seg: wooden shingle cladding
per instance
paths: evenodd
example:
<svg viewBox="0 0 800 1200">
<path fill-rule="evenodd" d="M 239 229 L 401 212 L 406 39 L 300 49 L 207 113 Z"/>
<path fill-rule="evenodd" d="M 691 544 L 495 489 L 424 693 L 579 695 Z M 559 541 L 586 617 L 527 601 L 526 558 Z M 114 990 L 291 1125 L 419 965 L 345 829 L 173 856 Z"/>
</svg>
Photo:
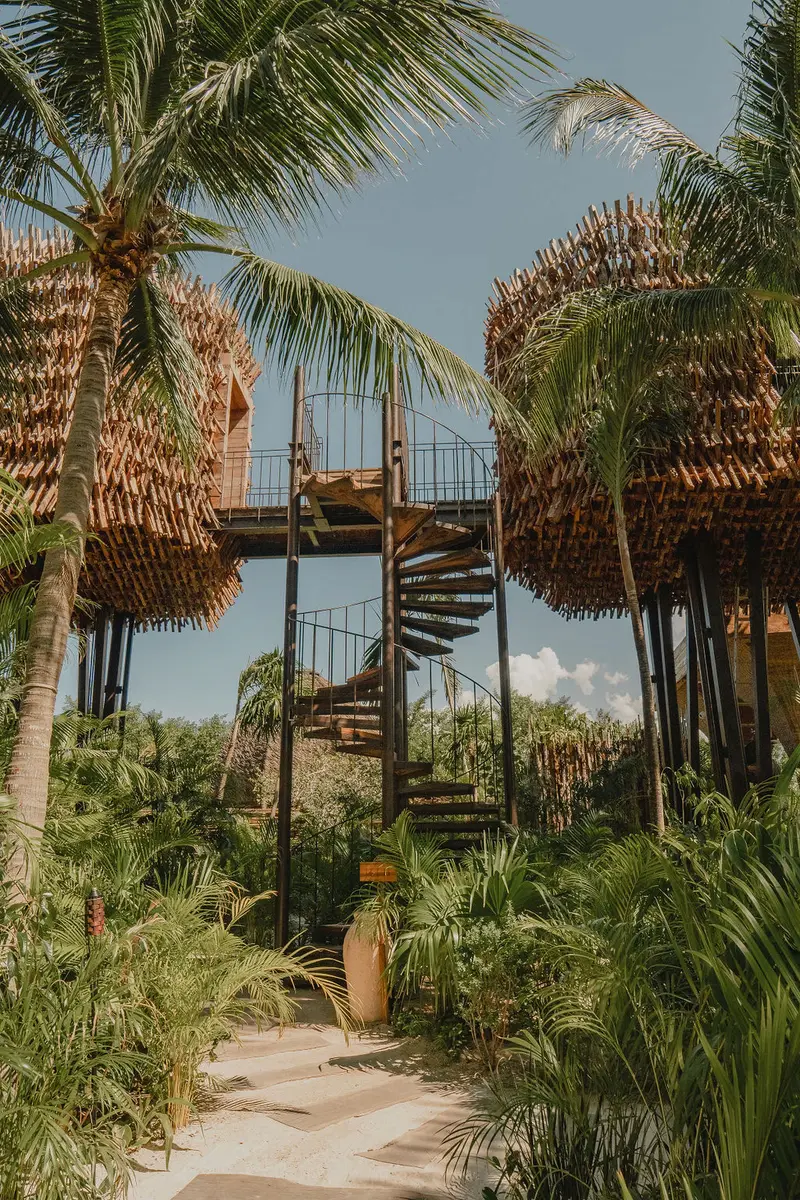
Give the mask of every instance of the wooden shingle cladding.
<svg viewBox="0 0 800 1200">
<path fill-rule="evenodd" d="M 212 627 L 240 591 L 239 560 L 230 541 L 213 538 L 209 530 L 217 524 L 213 506 L 219 497 L 220 458 L 225 448 L 233 403 L 239 439 L 249 450 L 251 389 L 260 371 L 232 310 L 198 280 L 176 280 L 170 284 L 172 302 L 205 371 L 207 384 L 195 402 L 201 437 L 200 451 L 190 469 L 184 466 L 155 412 L 137 412 L 137 396 L 114 391 L 107 410 L 90 516 L 91 535 L 78 591 L 87 599 L 133 614 L 143 626 L 186 622 Z M 0 462 L 24 487 L 38 519 L 52 518 L 66 430 L 70 420 L 92 298 L 92 282 L 87 272 L 74 267 L 40 279 L 42 294 L 36 344 L 36 388 L 23 405 L 8 412 L 0 427 Z M 71 242 L 65 234 L 1 230 L 0 271 L 16 273 L 68 252 Z M 241 408 L 249 410 L 243 424 Z"/>
<path fill-rule="evenodd" d="M 764 572 L 772 608 L 800 593 L 800 445 L 796 430 L 776 425 L 774 415 L 779 399 L 772 365 L 763 346 L 748 346 L 740 361 L 686 366 L 686 389 L 692 415 L 683 438 L 648 460 L 644 473 L 631 485 L 625 503 L 635 575 L 642 594 L 661 583 L 673 584 L 677 602 L 684 600 L 683 566 L 678 551 L 684 537 L 701 529 L 711 529 L 718 547 L 723 598 L 729 606 L 745 582 L 745 533 L 760 528 L 764 535 Z M 555 609 L 572 616 L 624 611 L 624 595 L 610 499 L 585 468 L 581 431 L 576 431 L 572 443 L 535 474 L 527 467 L 519 446 L 505 434 L 499 437 L 500 476 L 505 518 L 506 561 L 512 576 Z M 539 316 L 568 294 L 590 287 L 667 288 L 692 283 L 682 272 L 680 253 L 669 248 L 658 212 L 629 198 L 626 206 L 590 210 L 576 231 L 539 252 L 531 269 L 517 273 L 507 282 L 497 281 L 486 324 L 486 362 L 488 375 L 502 388 L 509 366 Z"/>
</svg>

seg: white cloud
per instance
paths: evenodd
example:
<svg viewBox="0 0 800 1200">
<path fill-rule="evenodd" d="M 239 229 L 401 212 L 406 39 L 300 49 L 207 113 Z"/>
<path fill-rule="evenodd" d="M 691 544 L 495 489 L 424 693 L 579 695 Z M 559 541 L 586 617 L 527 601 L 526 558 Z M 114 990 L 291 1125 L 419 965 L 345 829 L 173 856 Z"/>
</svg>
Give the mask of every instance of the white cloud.
<svg viewBox="0 0 800 1200">
<path fill-rule="evenodd" d="M 622 683 L 628 680 L 629 676 L 621 671 L 618 671 L 613 673 L 604 672 L 604 679 L 613 687 L 617 687 Z"/>
<path fill-rule="evenodd" d="M 585 696 L 594 690 L 592 678 L 599 668 L 597 664 L 588 661 L 580 663 L 571 671 L 562 665 L 555 651 L 549 647 L 543 647 L 537 655 L 523 654 L 511 656 L 509 661 L 511 684 L 513 690 L 534 700 L 540 701 L 555 697 L 560 680 L 573 679 Z M 486 674 L 492 686 L 497 689 L 499 682 L 499 663 L 495 663 L 486 668 Z"/>
<path fill-rule="evenodd" d="M 591 661 L 587 661 L 578 664 L 571 674 L 581 692 L 586 696 L 591 695 L 594 690 L 593 677 L 599 670 L 599 665 Z"/>
<path fill-rule="evenodd" d="M 631 722 L 640 716 L 642 709 L 640 696 L 634 700 L 630 693 L 608 692 L 606 696 L 606 703 L 612 716 L 623 722 Z"/>
</svg>

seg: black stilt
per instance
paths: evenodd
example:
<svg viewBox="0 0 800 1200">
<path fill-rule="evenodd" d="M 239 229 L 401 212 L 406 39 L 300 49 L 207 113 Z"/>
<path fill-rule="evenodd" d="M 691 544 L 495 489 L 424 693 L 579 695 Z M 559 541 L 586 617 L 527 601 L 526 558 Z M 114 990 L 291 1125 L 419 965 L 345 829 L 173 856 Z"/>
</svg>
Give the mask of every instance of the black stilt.
<svg viewBox="0 0 800 1200">
<path fill-rule="evenodd" d="M 518 822 L 512 722 L 508 627 L 505 584 L 502 503 L 498 486 L 494 497 L 493 520 L 493 544 L 495 575 L 495 599 L 498 648 L 504 796 L 506 821 L 515 827 Z"/>
<path fill-rule="evenodd" d="M 106 648 L 109 617 L 107 610 L 101 608 L 97 613 L 94 625 L 91 694 L 91 712 L 94 717 L 99 718 L 103 715 L 103 705 L 105 685 L 105 670 Z"/>
<path fill-rule="evenodd" d="M 115 613 L 111 619 L 111 633 L 107 668 L 105 679 L 103 706 L 103 717 L 113 716 L 119 710 L 119 701 L 122 691 L 122 670 L 124 665 L 122 656 L 124 629 L 127 617 L 122 613 Z"/>
<path fill-rule="evenodd" d="M 80 655 L 78 663 L 78 681 L 77 704 L 78 711 L 85 716 L 90 713 L 90 665 L 93 647 L 91 630 L 87 630 L 81 633 L 81 639 L 83 643 L 83 651 Z"/>
<path fill-rule="evenodd" d="M 697 776 L 700 771 L 699 687 L 698 670 L 697 640 L 690 610 L 686 611 L 686 757 L 691 768 Z"/>
<path fill-rule="evenodd" d="M 395 777 L 396 747 L 396 657 L 396 577 L 394 519 L 394 407 L 391 393 L 385 393 L 383 400 L 382 477 L 382 692 L 381 715 L 382 743 L 382 826 L 387 829 L 397 816 Z"/>
<path fill-rule="evenodd" d="M 719 576 L 713 543 L 706 533 L 694 538 L 687 559 L 687 582 L 694 621 L 706 713 L 718 786 L 724 786 L 735 803 L 739 803 L 747 791 L 748 785 L 738 700 L 734 688 L 725 618 L 719 586 Z"/>
<path fill-rule="evenodd" d="M 685 760 L 681 732 L 676 680 L 672 628 L 672 592 L 669 586 L 663 585 L 655 591 L 648 594 L 643 605 L 647 621 L 662 750 L 664 765 L 668 771 L 668 779 L 673 806 L 678 807 L 681 799 L 675 776 Z"/>
<path fill-rule="evenodd" d="M 280 759 L 278 801 L 277 870 L 277 896 L 275 934 L 275 946 L 284 947 L 289 939 L 293 746 L 293 712 L 296 668 L 300 530 L 305 376 L 303 367 L 298 366 L 295 373 L 293 427 L 289 461 L 289 488 L 287 518 L 287 548 Z"/>
<path fill-rule="evenodd" d="M 785 605 L 785 612 L 791 631 L 796 652 L 800 658 L 800 611 L 796 600 L 792 599 L 787 601 Z"/>
<path fill-rule="evenodd" d="M 769 701 L 767 620 L 762 563 L 762 539 L 760 531 L 751 531 L 747 537 L 746 546 L 750 627 L 750 643 L 753 704 L 755 721 L 756 780 L 763 783 L 772 776 L 772 743 Z"/>
<path fill-rule="evenodd" d="M 122 691 L 120 699 L 120 708 L 121 714 L 119 724 L 120 734 L 124 739 L 126 723 L 126 718 L 125 714 L 128 706 L 133 639 L 135 630 L 135 617 L 130 613 L 127 618 L 125 653 L 125 661 L 122 684 Z"/>
</svg>

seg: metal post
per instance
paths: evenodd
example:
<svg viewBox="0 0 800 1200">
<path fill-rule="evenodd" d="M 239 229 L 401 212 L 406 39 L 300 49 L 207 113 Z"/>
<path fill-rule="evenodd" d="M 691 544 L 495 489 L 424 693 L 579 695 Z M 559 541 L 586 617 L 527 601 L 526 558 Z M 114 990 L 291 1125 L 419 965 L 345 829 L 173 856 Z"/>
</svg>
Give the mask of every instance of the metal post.
<svg viewBox="0 0 800 1200">
<path fill-rule="evenodd" d="M 721 730 L 718 700 L 714 687 L 708 644 L 709 631 L 703 605 L 695 547 L 693 543 L 686 547 L 684 554 L 690 622 L 692 627 L 699 667 L 703 698 L 716 788 L 721 791 L 726 791 L 725 750 Z"/>
<path fill-rule="evenodd" d="M 718 701 L 727 760 L 727 768 L 731 799 L 736 803 L 741 801 L 749 786 L 744 754 L 744 749 L 738 698 L 734 687 L 727 633 L 727 626 L 721 597 L 716 553 L 709 535 L 698 537 L 698 563 L 703 601 L 707 616 L 711 643 L 711 664 Z"/>
<path fill-rule="evenodd" d="M 507 609 L 506 604 L 502 503 L 498 487 L 494 495 L 493 522 L 493 539 L 495 578 L 495 603 L 499 664 L 504 799 L 506 820 L 515 827 L 518 822 L 512 722 Z"/>
<path fill-rule="evenodd" d="M 649 591 L 642 601 L 650 646 L 651 679 L 654 686 L 658 718 L 662 763 L 665 768 L 673 769 L 672 752 L 669 724 L 666 713 L 666 697 L 660 623 L 660 610 L 654 593 Z"/>
<path fill-rule="evenodd" d="M 393 443 L 393 406 L 391 393 L 386 393 L 383 398 L 382 451 L 382 685 L 381 698 L 382 764 L 382 824 L 385 829 L 392 824 L 396 816 L 395 783 L 395 700 L 396 696 L 395 645 L 396 640 L 395 613 L 395 556 L 393 499 L 394 494 Z"/>
<path fill-rule="evenodd" d="M 125 615 L 121 613 L 115 613 L 111 621 L 111 634 L 108 663 L 106 674 L 103 701 L 103 718 L 108 717 L 118 711 L 118 704 L 122 689 L 122 649 Z"/>
<path fill-rule="evenodd" d="M 400 600 L 400 582 L 399 567 L 395 561 L 393 572 L 393 594 L 395 638 L 394 724 L 395 730 L 395 757 L 407 758 L 406 704 L 405 699 L 407 692 L 406 677 L 407 671 L 406 658 L 401 645 Z M 392 441 L 392 499 L 393 509 L 402 505 L 404 498 L 404 475 L 405 471 L 403 430 L 404 416 L 401 404 L 400 377 L 399 368 L 395 363 L 393 367 L 391 397 Z"/>
<path fill-rule="evenodd" d="M 800 613 L 796 600 L 790 599 L 785 604 L 785 614 L 788 620 L 796 652 L 800 658 Z"/>
<path fill-rule="evenodd" d="M 105 687 L 105 653 L 108 622 L 108 614 L 106 609 L 102 608 L 96 614 L 93 644 L 93 664 L 91 688 L 91 712 L 94 717 L 99 718 L 103 715 L 103 699 Z"/>
<path fill-rule="evenodd" d="M 674 644 L 672 624 L 673 608 L 672 588 L 668 585 L 660 585 L 656 594 L 660 617 L 661 655 L 664 674 L 664 686 L 666 706 L 666 719 L 669 731 L 672 765 L 674 770 L 678 770 L 685 761 L 682 742 L 674 651 Z"/>
<path fill-rule="evenodd" d="M 763 581 L 762 538 L 760 531 L 749 531 L 746 540 L 746 553 L 750 626 L 750 643 L 753 703 L 755 722 L 756 782 L 764 782 L 772 776 L 772 743 L 769 698 L 767 616 Z"/>
<path fill-rule="evenodd" d="M 298 595 L 304 404 L 305 375 L 303 366 L 298 366 L 295 371 L 292 440 L 290 445 L 287 523 L 287 557 L 286 574 L 280 764 L 279 771 L 277 851 L 277 899 L 275 933 L 276 947 L 285 946 L 289 939 L 290 870 L 293 749 L 293 712 L 296 666 L 297 634 L 296 624 Z"/>
<path fill-rule="evenodd" d="M 90 712 L 89 690 L 89 663 L 92 652 L 92 637 L 91 630 L 85 631 L 83 651 L 78 661 L 78 683 L 77 706 L 79 712 L 85 717 Z"/>
<path fill-rule="evenodd" d="M 699 774 L 700 768 L 699 688 L 697 642 L 694 625 L 690 613 L 687 609 L 686 616 L 686 756 L 690 766 L 696 775 Z"/>
<path fill-rule="evenodd" d="M 127 631 L 125 651 L 125 663 L 122 684 L 122 690 L 120 700 L 120 710 L 122 714 L 119 723 L 120 736 L 124 738 L 126 721 L 125 712 L 128 704 L 133 639 L 135 630 L 135 618 L 133 614 L 129 614 L 127 618 Z"/>
</svg>

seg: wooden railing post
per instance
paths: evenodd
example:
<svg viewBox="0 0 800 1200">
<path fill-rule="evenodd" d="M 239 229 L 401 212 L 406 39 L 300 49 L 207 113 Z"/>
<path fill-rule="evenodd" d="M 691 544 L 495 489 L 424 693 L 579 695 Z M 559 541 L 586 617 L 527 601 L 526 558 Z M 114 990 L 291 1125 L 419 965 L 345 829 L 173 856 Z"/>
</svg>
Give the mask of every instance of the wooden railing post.
<svg viewBox="0 0 800 1200">
<path fill-rule="evenodd" d="M 395 648 L 397 628 L 396 617 L 396 584 L 394 518 L 394 388 L 383 396 L 382 450 L 382 687 L 381 722 L 382 744 L 382 828 L 388 828 L 396 817 L 395 775 L 396 715 L 396 657 Z"/>
<path fill-rule="evenodd" d="M 300 530 L 305 376 L 303 366 L 298 366 L 295 371 L 293 421 L 289 460 L 289 487 L 287 517 L 287 552 L 283 660 L 283 674 L 278 804 L 277 856 L 277 899 L 275 929 L 275 946 L 284 947 L 289 939 L 293 743 L 293 715 L 296 669 Z"/>
<path fill-rule="evenodd" d="M 507 609 L 506 604 L 502 503 L 498 486 L 494 494 L 493 523 L 493 541 L 495 572 L 495 605 L 498 645 L 504 796 L 506 820 L 515 827 L 518 823 L 513 737 Z"/>
</svg>

